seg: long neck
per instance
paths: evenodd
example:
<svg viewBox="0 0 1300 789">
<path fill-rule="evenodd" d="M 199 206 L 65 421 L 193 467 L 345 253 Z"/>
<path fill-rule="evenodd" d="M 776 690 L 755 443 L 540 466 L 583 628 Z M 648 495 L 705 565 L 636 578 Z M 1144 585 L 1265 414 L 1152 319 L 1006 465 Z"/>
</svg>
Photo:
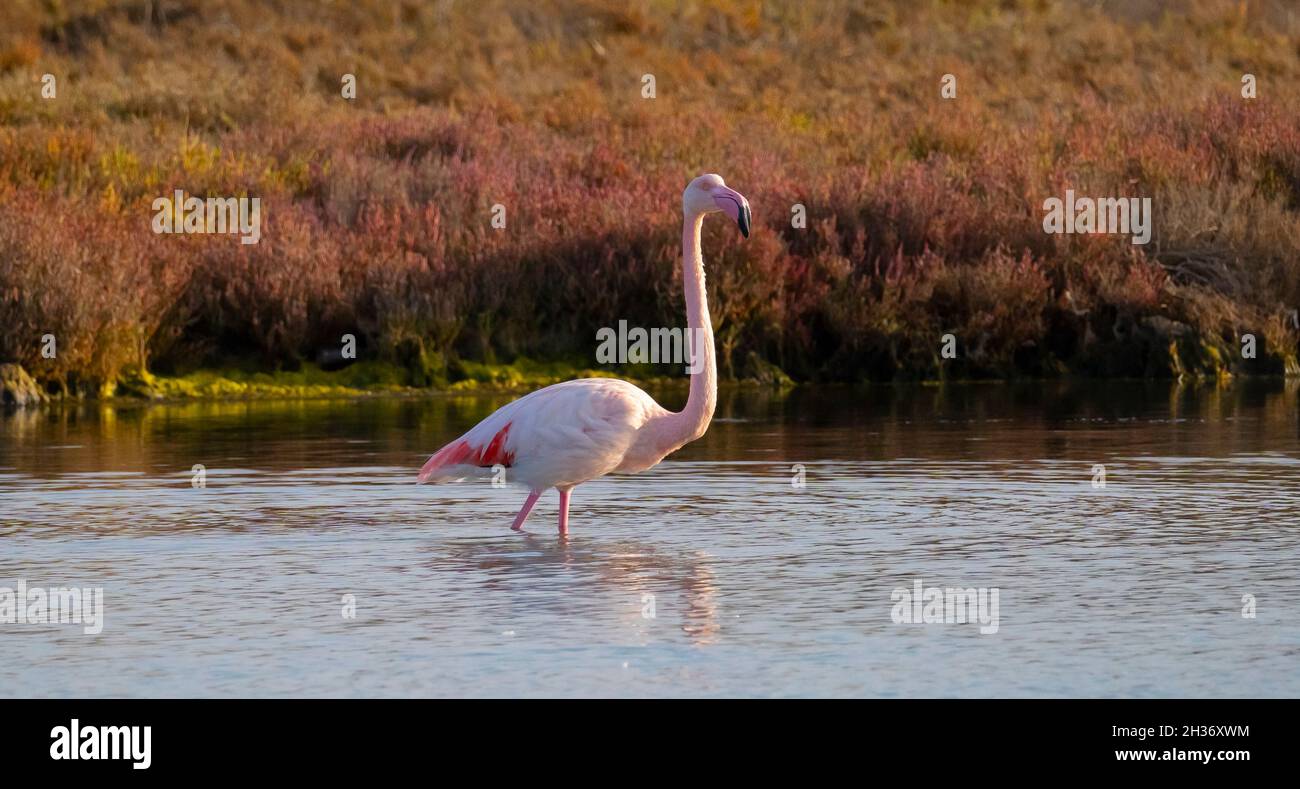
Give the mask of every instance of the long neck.
<svg viewBox="0 0 1300 789">
<path fill-rule="evenodd" d="M 716 404 L 717 378 L 713 331 L 708 307 L 701 247 L 701 233 L 703 214 L 686 215 L 683 226 L 682 257 L 683 288 L 685 297 L 688 332 L 687 344 L 693 350 L 689 395 L 685 408 L 681 412 L 664 416 L 659 433 L 659 443 L 666 449 L 674 449 L 703 435 L 711 420 Z"/>
</svg>

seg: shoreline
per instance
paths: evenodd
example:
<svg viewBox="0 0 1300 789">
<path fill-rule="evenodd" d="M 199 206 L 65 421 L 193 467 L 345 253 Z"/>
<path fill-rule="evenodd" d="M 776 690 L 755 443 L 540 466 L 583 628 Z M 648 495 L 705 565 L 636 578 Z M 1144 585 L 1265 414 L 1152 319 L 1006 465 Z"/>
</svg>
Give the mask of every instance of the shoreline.
<svg viewBox="0 0 1300 789">
<path fill-rule="evenodd" d="M 115 406 L 258 402 L 394 400 L 415 400 L 462 396 L 520 396 L 552 384 L 587 377 L 621 378 L 650 391 L 686 390 L 690 383 L 687 377 L 622 375 L 610 371 L 575 368 L 570 375 L 497 375 L 496 380 L 464 379 L 448 384 L 421 387 L 388 383 L 353 385 L 327 379 L 345 371 L 324 372 L 316 368 L 306 375 L 312 382 L 304 384 L 302 371 L 274 373 L 203 369 L 180 376 L 148 375 L 146 379 L 129 382 L 110 395 L 71 394 L 46 396 L 33 402 L 15 403 L 6 388 L 0 413 L 29 408 L 95 405 Z M 1196 388 L 1221 387 L 1244 382 L 1300 382 L 1300 374 L 1220 373 L 1216 375 L 1148 376 L 1095 376 L 1066 373 L 1062 375 L 931 379 L 899 379 L 888 381 L 762 381 L 750 378 L 719 381 L 721 391 L 766 392 L 778 395 L 811 388 L 864 389 L 894 388 L 939 389 L 949 386 L 1092 385 L 1125 384 L 1165 385 Z"/>
</svg>

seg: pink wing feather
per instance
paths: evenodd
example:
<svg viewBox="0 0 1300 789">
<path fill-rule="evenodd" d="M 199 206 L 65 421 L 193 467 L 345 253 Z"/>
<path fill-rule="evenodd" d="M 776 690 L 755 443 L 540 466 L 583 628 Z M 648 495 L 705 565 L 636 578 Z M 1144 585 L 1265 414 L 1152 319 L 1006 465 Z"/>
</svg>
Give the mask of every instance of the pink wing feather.
<svg viewBox="0 0 1300 789">
<path fill-rule="evenodd" d="M 418 478 L 418 482 L 426 482 L 435 477 L 438 471 L 462 465 L 478 467 L 489 467 L 499 464 L 509 468 L 513 463 L 514 454 L 505 450 L 504 446 L 509 434 L 511 424 L 507 422 L 486 445 L 474 446 L 466 436 L 445 446 L 431 457 L 422 468 Z"/>
</svg>

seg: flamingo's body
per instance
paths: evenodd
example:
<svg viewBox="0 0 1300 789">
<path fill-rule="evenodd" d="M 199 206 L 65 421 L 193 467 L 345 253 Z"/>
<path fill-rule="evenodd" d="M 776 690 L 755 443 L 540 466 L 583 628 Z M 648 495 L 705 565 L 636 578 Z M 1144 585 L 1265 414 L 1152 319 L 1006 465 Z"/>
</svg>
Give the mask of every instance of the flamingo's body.
<svg viewBox="0 0 1300 789">
<path fill-rule="evenodd" d="M 696 364 L 686 408 L 676 414 L 663 408 L 641 389 L 625 381 L 607 378 L 580 379 L 549 386 L 503 406 L 460 438 L 435 453 L 420 471 L 419 482 L 461 479 L 497 465 L 508 467 L 507 480 L 526 485 L 531 492 L 512 527 L 519 531 L 541 492 L 554 486 L 560 493 L 559 533 L 567 533 L 568 496 L 575 485 L 614 472 L 637 472 L 651 468 L 672 452 L 705 433 L 716 403 L 716 368 L 700 247 L 700 230 L 704 215 L 721 211 L 731 216 L 748 236 L 750 216 L 747 200 L 711 174 L 693 180 L 684 193 L 683 276 L 690 336 L 701 340 L 691 354 L 703 354 L 703 364 Z"/>
</svg>

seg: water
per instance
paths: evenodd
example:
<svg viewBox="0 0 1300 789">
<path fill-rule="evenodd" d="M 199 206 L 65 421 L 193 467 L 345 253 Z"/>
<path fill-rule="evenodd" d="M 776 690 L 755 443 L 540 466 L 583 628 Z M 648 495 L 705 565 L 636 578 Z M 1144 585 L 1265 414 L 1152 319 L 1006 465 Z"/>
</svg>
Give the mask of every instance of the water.
<svg viewBox="0 0 1300 789">
<path fill-rule="evenodd" d="M 103 587 L 105 624 L 97 635 L 76 624 L 0 624 L 6 696 L 1300 696 L 1300 382 L 1265 381 L 1201 388 L 1136 383 L 802 389 L 781 398 L 746 390 L 724 391 L 709 434 L 647 473 L 603 479 L 575 489 L 569 540 L 555 534 L 556 495 L 547 493 L 521 536 L 507 528 L 525 492 L 480 481 L 434 487 L 411 484 L 424 457 L 509 398 L 489 397 L 61 408 L 0 416 L 0 585 Z M 998 589 L 997 631 L 983 634 L 978 623 L 895 624 L 892 593 L 923 586 Z M 206 468 L 206 488 L 192 487 L 195 463 Z M 1094 487 L 1094 464 L 1105 464 L 1105 488 Z M 675 408 L 685 390 L 655 393 Z M 1243 596 L 1254 595 L 1255 618 L 1243 617 Z"/>
</svg>

